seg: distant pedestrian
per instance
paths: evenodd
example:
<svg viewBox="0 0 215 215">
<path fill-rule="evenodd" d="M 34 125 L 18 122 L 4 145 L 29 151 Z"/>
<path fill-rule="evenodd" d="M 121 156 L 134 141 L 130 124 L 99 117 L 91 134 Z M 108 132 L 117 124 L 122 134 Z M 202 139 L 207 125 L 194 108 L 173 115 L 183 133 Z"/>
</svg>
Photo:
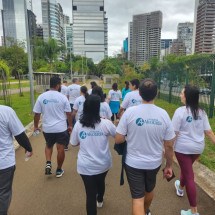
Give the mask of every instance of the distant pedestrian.
<svg viewBox="0 0 215 215">
<path fill-rule="evenodd" d="M 109 148 L 109 136 L 115 137 L 115 127 L 110 120 L 105 119 L 101 119 L 99 114 L 100 108 L 100 100 L 99 96 L 95 95 L 89 95 L 86 99 L 83 110 L 83 114 L 78 122 L 76 123 L 71 136 L 71 143 L 73 146 L 80 145 L 80 148 L 78 153 L 77 168 L 78 173 L 80 174 L 84 183 L 86 194 L 86 205 L 87 215 L 96 215 L 97 211 L 96 206 L 100 208 L 103 206 L 105 189 L 105 178 L 109 169 L 111 168 L 112 164 L 111 154 Z"/>
<path fill-rule="evenodd" d="M 93 88 L 92 93 L 92 94 L 97 95 L 99 96 L 101 100 L 100 107 L 100 117 L 105 119 L 109 119 L 110 120 L 112 116 L 112 113 L 109 105 L 105 100 L 105 96 L 103 92 L 101 87 L 97 86 Z"/>
<path fill-rule="evenodd" d="M 122 100 L 123 102 L 125 96 L 128 92 L 132 92 L 131 91 L 129 87 L 129 82 L 127 81 L 125 81 L 125 86 L 122 90 Z"/>
<path fill-rule="evenodd" d="M 204 110 L 200 108 L 199 103 L 199 89 L 194 86 L 187 85 L 182 91 L 180 95 L 181 101 L 185 106 L 178 108 L 175 112 L 172 120 L 175 132 L 177 136 L 176 141 L 174 147 L 175 154 L 181 169 L 180 180 L 175 181 L 176 194 L 181 197 L 184 195 L 184 187 L 185 187 L 190 206 L 190 209 L 186 211 L 181 209 L 181 215 L 199 215 L 197 208 L 196 193 L 196 186 L 194 180 L 194 174 L 192 165 L 199 157 L 203 152 L 205 145 L 204 139 L 206 134 L 215 145 L 215 136 L 210 126 L 207 115 Z"/>
<path fill-rule="evenodd" d="M 98 86 L 96 82 L 94 81 L 92 81 L 91 83 L 90 81 L 91 89 L 88 90 L 88 94 L 91 95 L 92 93 L 92 89 L 97 86 Z"/>
<path fill-rule="evenodd" d="M 67 97 L 68 99 L 69 96 L 68 92 L 67 81 L 65 80 L 63 80 L 63 82 L 61 86 L 61 93 Z"/>
<path fill-rule="evenodd" d="M 69 100 L 71 108 L 72 111 L 73 109 L 73 104 L 74 106 L 75 101 L 80 95 L 80 90 L 81 86 L 79 84 L 79 80 L 77 78 L 73 78 L 72 83 L 72 84 L 68 86 L 68 92 Z"/>
<path fill-rule="evenodd" d="M 64 174 L 64 170 L 62 168 L 63 163 L 65 157 L 64 146 L 68 144 L 69 140 L 69 136 L 68 131 L 71 132 L 72 128 L 71 110 L 70 105 L 68 100 L 65 96 L 60 93 L 61 83 L 61 79 L 58 77 L 52 77 L 50 80 L 50 90 L 44 93 L 39 96 L 34 107 L 33 112 L 35 113 L 34 118 L 34 130 L 39 130 L 38 125 L 40 118 L 41 113 L 42 115 L 42 126 L 44 137 L 46 141 L 46 145 L 45 150 L 46 161 L 45 174 L 48 175 L 52 174 L 52 165 L 51 161 L 53 149 L 54 144 L 56 143 L 57 151 L 57 162 L 56 177 L 60 177 Z M 67 127 L 66 119 L 68 119 L 69 126 Z"/>
<path fill-rule="evenodd" d="M 28 138 L 25 133 L 25 129 L 12 108 L 6 106 L 0 105 L 0 215 L 7 215 L 8 209 L 9 208 L 12 196 L 12 185 L 14 176 L 15 168 L 16 170 L 15 163 L 15 153 L 13 141 L 13 135 L 18 143 L 28 152 L 27 156 L 29 157 L 32 156 L 32 148 Z"/>
<path fill-rule="evenodd" d="M 151 214 L 149 208 L 153 199 L 153 193 L 156 183 L 156 176 L 162 164 L 163 152 L 163 148 L 165 148 L 166 165 L 164 169 L 164 177 L 169 178 L 172 176 L 173 148 L 175 133 L 169 116 L 166 111 L 155 105 L 154 106 L 154 101 L 157 94 L 157 85 L 152 79 L 145 79 L 140 85 L 139 91 L 143 100 L 141 105 L 131 107 L 125 111 L 121 118 L 117 127 L 115 141 L 118 145 L 127 141 L 127 151 L 125 161 L 125 168 L 132 198 L 132 215 L 147 215 Z"/>
<path fill-rule="evenodd" d="M 110 90 L 108 94 L 108 98 L 110 102 L 109 103 L 110 108 L 112 112 L 112 116 L 111 119 L 113 123 L 114 121 L 116 116 L 116 119 L 118 119 L 118 114 L 120 106 L 120 100 L 122 99 L 122 95 L 120 90 L 118 90 L 118 84 L 116 83 L 115 82 L 112 86 L 112 90 Z"/>
<path fill-rule="evenodd" d="M 81 93 L 81 96 L 80 96 L 76 99 L 73 107 L 72 117 L 73 118 L 71 119 L 76 118 L 76 122 L 77 121 L 81 118 L 80 117 L 83 113 L 83 106 L 85 101 L 88 96 L 89 96 L 88 91 L 86 86 L 82 86 L 80 89 Z"/>
<path fill-rule="evenodd" d="M 119 117 L 121 117 L 122 113 L 127 109 L 133 106 L 136 106 L 142 103 L 142 99 L 139 93 L 139 85 L 140 83 L 138 79 L 134 79 L 129 82 L 129 87 L 131 91 L 132 92 L 128 92 L 125 96 L 120 108 L 119 115 L 118 113 Z"/>
</svg>

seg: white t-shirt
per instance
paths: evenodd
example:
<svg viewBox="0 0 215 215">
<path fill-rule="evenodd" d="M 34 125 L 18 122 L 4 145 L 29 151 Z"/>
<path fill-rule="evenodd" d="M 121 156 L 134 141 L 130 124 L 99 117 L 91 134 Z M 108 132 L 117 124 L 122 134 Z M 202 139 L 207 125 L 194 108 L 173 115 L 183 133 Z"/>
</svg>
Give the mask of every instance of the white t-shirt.
<svg viewBox="0 0 215 215">
<path fill-rule="evenodd" d="M 208 130 L 212 130 L 211 129 L 206 112 L 200 110 L 198 119 L 196 120 L 193 119 L 192 114 L 189 108 L 188 109 L 185 106 L 178 108 L 175 112 L 172 120 L 175 132 L 179 132 L 174 146 L 174 150 L 177 152 L 185 154 L 201 154 L 203 151 L 205 146 L 204 137 L 205 139 L 204 131 Z"/>
<path fill-rule="evenodd" d="M 42 113 L 42 121 L 43 131 L 46 133 L 59 133 L 64 131 L 67 130 L 66 116 L 65 113 L 67 112 L 71 112 L 71 108 L 68 99 L 63 95 L 57 91 L 51 90 L 40 95 L 37 100 L 33 110 L 34 113 Z"/>
<path fill-rule="evenodd" d="M 68 85 L 68 90 L 69 100 L 70 104 L 74 104 L 74 103 L 77 97 L 78 98 L 80 95 L 80 90 L 81 86 L 77 84 L 73 84 L 69 86 Z"/>
<path fill-rule="evenodd" d="M 110 90 L 108 96 L 111 102 L 112 101 L 120 101 L 121 98 L 122 100 L 122 95 L 120 90 L 114 91 L 115 90 Z"/>
<path fill-rule="evenodd" d="M 175 134 L 173 126 L 169 116 L 166 111 L 152 104 L 142 104 L 137 106 L 129 108 L 123 115 L 117 127 L 116 132 L 122 135 L 127 135 L 127 145 L 126 164 L 134 168 L 141 169 L 155 169 L 160 166 L 162 162 L 163 152 L 163 140 L 170 140 L 174 138 Z"/>
<path fill-rule="evenodd" d="M 78 153 L 77 168 L 77 173 L 85 175 L 93 175 L 100 174 L 108 170 L 112 165 L 112 161 L 111 154 L 109 149 L 109 145 L 108 136 L 115 137 L 116 128 L 112 122 L 106 119 L 101 119 L 100 123 L 95 125 L 95 129 L 84 127 L 82 125 L 78 120 L 75 125 L 71 136 L 70 143 L 73 145 L 78 145 L 80 142 L 80 148 Z"/>
<path fill-rule="evenodd" d="M 89 89 L 88 92 L 89 95 L 93 94 L 92 93 L 92 89 Z"/>
<path fill-rule="evenodd" d="M 68 87 L 64 85 L 61 85 L 61 93 L 66 96 L 68 96 Z"/>
<path fill-rule="evenodd" d="M 20 121 L 17 116 L 15 112 L 12 108 L 6 106 L 0 105 L 0 170 L 2 170 L 10 167 L 15 165 L 15 152 L 13 142 L 13 136 L 16 136 L 20 134 L 25 131 L 25 129 Z"/>
<path fill-rule="evenodd" d="M 139 94 L 139 90 L 135 90 L 135 91 L 128 92 L 125 96 L 123 101 L 121 105 L 122 108 L 124 109 L 128 109 L 129 107 L 136 106 L 140 104 L 142 104 L 142 99 L 140 95 Z"/>
<path fill-rule="evenodd" d="M 73 109 L 77 111 L 76 117 L 76 121 L 79 120 L 80 117 L 83 112 L 83 106 L 85 101 L 85 97 L 82 95 L 76 99 L 74 104 Z"/>
<path fill-rule="evenodd" d="M 102 118 L 111 119 L 112 114 L 109 104 L 106 102 L 101 102 L 100 105 L 100 117 Z"/>
</svg>

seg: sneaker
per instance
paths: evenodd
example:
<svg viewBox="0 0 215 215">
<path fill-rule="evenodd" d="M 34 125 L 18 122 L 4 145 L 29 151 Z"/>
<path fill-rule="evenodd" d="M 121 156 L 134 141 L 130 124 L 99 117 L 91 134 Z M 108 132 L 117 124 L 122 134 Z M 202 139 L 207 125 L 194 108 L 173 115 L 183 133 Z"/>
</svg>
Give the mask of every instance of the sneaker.
<svg viewBox="0 0 215 215">
<path fill-rule="evenodd" d="M 98 202 L 97 200 L 97 208 L 102 208 L 103 206 L 103 202 Z"/>
<path fill-rule="evenodd" d="M 62 177 L 63 173 L 64 175 L 64 170 L 62 169 L 57 169 L 56 172 L 56 177 L 58 178 Z"/>
<path fill-rule="evenodd" d="M 68 151 L 69 149 L 68 145 L 67 147 L 66 145 L 64 148 L 64 151 Z"/>
<path fill-rule="evenodd" d="M 193 214 L 190 209 L 186 211 L 185 210 L 181 210 L 181 215 L 201 215 L 198 213 Z"/>
<path fill-rule="evenodd" d="M 147 209 L 146 214 L 147 215 L 151 215 L 150 209 Z"/>
<path fill-rule="evenodd" d="M 179 188 L 180 186 L 180 182 L 181 181 L 177 180 L 175 182 L 175 187 L 177 196 L 182 197 L 184 196 L 184 191 Z"/>
<path fill-rule="evenodd" d="M 52 166 L 51 163 L 47 163 L 45 169 L 45 175 L 51 175 L 52 174 L 51 170 Z"/>
</svg>

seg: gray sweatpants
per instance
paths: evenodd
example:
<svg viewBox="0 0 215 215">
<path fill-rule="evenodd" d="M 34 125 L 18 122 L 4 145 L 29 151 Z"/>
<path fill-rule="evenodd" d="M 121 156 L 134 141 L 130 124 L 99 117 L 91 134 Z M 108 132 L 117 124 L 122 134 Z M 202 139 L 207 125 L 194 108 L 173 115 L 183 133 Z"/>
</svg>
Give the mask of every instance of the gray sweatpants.
<svg viewBox="0 0 215 215">
<path fill-rule="evenodd" d="M 12 194 L 12 186 L 14 174 L 15 168 L 15 166 L 14 166 L 1 170 L 0 171 L 0 215 L 7 215 L 7 212 L 10 205 Z"/>
</svg>

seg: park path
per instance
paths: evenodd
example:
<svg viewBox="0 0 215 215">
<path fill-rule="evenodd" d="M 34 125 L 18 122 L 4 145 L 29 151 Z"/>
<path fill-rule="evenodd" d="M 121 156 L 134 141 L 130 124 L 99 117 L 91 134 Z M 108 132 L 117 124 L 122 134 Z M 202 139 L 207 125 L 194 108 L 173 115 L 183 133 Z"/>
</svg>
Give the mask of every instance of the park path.
<svg viewBox="0 0 215 215">
<path fill-rule="evenodd" d="M 56 178 L 54 174 L 50 176 L 44 176 L 44 166 L 45 162 L 44 149 L 45 141 L 42 134 L 35 137 L 33 135 L 30 139 L 33 147 L 34 153 L 33 157 L 27 162 L 24 161 L 24 150 L 20 147 L 16 152 L 17 167 L 13 185 L 13 195 L 11 204 L 8 215 L 85 215 L 85 190 L 81 178 L 76 171 L 76 164 L 78 149 L 78 147 L 74 148 L 70 146 L 70 150 L 66 152 L 66 158 L 63 166 L 65 173 L 62 178 Z M 111 137 L 110 146 L 113 158 L 113 166 L 107 175 L 106 184 L 106 191 L 104 201 L 104 206 L 102 209 L 98 209 L 98 215 L 131 215 L 131 200 L 128 185 L 125 179 L 125 186 L 119 186 L 119 182 L 121 166 L 120 158 L 113 149 L 113 140 Z M 162 177 L 161 170 L 157 177 L 157 185 L 155 190 L 156 194 L 151 207 L 152 215 L 180 215 L 180 210 L 185 209 L 189 207 L 187 197 L 180 198 L 175 195 L 174 182 L 172 181 L 168 183 Z M 215 203 L 202 189 L 198 187 L 198 201 L 199 211 L 201 215 L 215 215 Z M 53 159 L 53 171 L 56 167 L 56 150 L 54 150 Z M 179 169 L 175 164 L 174 169 L 177 176 L 179 175 Z"/>
</svg>

